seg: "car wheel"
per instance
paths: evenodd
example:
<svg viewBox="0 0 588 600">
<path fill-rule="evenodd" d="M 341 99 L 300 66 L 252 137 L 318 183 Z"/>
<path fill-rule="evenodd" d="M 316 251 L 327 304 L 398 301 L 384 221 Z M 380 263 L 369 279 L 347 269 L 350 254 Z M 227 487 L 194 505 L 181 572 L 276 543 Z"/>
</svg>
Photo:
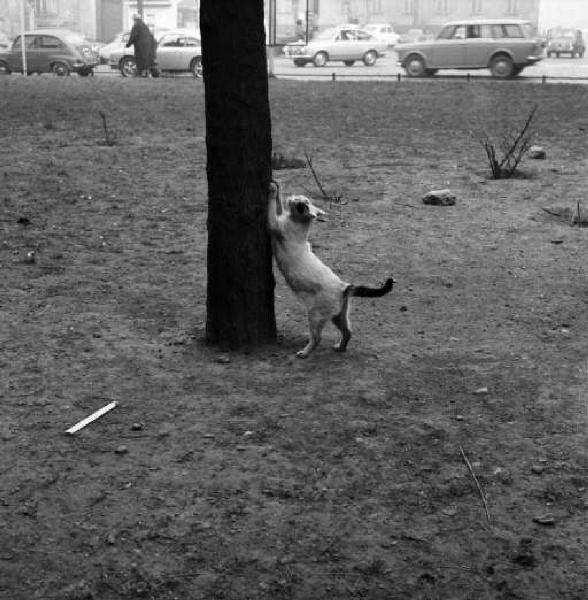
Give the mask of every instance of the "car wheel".
<svg viewBox="0 0 588 600">
<path fill-rule="evenodd" d="M 326 53 L 324 52 L 318 52 L 314 57 L 313 62 L 316 68 L 317 67 L 324 67 L 328 61 L 328 57 Z"/>
<path fill-rule="evenodd" d="M 4 61 L 0 61 L 0 75 L 7 75 L 11 74 L 11 70 L 8 64 Z"/>
<path fill-rule="evenodd" d="M 294 59 L 294 65 L 297 67 L 305 67 L 306 65 L 306 61 L 304 60 L 298 59 Z"/>
<path fill-rule="evenodd" d="M 119 69 L 123 77 L 131 77 L 135 75 L 137 71 L 136 66 L 136 62 L 134 58 L 128 57 L 123 57 L 119 64 Z"/>
<path fill-rule="evenodd" d="M 68 65 L 65 63 L 60 61 L 55 63 L 52 66 L 52 73 L 53 73 L 58 76 L 62 77 L 63 76 L 67 76 L 70 74 L 70 70 Z"/>
<path fill-rule="evenodd" d="M 405 71 L 409 77 L 423 77 L 426 73 L 426 68 L 424 62 L 422 58 L 416 55 L 411 55 L 405 62 Z"/>
<path fill-rule="evenodd" d="M 369 66 L 374 66 L 376 62 L 377 58 L 377 54 L 375 51 L 371 50 L 367 52 L 366 52 L 363 58 L 363 61 L 364 65 Z"/>
<path fill-rule="evenodd" d="M 498 78 L 505 79 L 510 77 L 514 74 L 515 70 L 514 64 L 512 60 L 509 56 L 503 54 L 494 57 L 491 62 L 490 67 L 491 72 L 494 78 Z"/>
<path fill-rule="evenodd" d="M 190 71 L 194 77 L 199 78 L 203 76 L 203 74 L 202 61 L 200 57 L 193 58 L 190 64 Z"/>
<path fill-rule="evenodd" d="M 351 67 L 354 65 L 355 61 L 353 60 L 345 60 L 344 63 L 346 66 Z"/>
</svg>

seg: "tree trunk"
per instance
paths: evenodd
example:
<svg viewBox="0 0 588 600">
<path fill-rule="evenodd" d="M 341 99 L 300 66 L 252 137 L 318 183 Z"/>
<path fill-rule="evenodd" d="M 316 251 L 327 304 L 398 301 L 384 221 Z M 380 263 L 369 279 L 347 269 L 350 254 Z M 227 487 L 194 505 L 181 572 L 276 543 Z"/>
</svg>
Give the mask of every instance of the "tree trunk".
<svg viewBox="0 0 588 600">
<path fill-rule="evenodd" d="M 208 342 L 232 349 L 275 341 L 276 333 L 271 247 L 266 225 L 268 183 L 271 178 L 271 127 L 264 29 L 263 0 L 201 0 L 200 11 L 205 99 L 208 195 L 207 303 L 206 338 Z"/>
</svg>

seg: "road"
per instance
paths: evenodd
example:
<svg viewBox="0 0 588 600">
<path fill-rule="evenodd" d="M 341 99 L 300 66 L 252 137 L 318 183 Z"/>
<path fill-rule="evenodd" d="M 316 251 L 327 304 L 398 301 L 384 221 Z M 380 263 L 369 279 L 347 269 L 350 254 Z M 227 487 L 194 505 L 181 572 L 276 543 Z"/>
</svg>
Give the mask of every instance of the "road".
<svg viewBox="0 0 588 600">
<path fill-rule="evenodd" d="M 309 80 L 332 80 L 333 74 L 337 80 L 360 80 L 395 79 L 398 75 L 405 76 L 404 70 L 396 65 L 396 54 L 392 51 L 386 56 L 378 60 L 374 67 L 366 67 L 358 61 L 353 67 L 346 67 L 341 63 L 329 63 L 326 67 L 320 68 L 309 65 L 302 67 L 295 67 L 291 59 L 284 57 L 278 57 L 274 59 L 274 72 L 276 76 L 281 77 Z M 548 82 L 551 77 L 556 81 L 565 80 L 581 83 L 588 83 L 588 56 L 582 59 L 560 58 L 546 58 L 535 65 L 524 70 L 518 79 L 525 80 L 540 80 L 545 76 Z M 467 71 L 447 70 L 439 72 L 436 77 L 467 77 Z M 491 77 L 487 69 L 471 71 L 471 77 Z"/>
<path fill-rule="evenodd" d="M 340 81 L 383 80 L 394 80 L 400 75 L 405 78 L 404 70 L 396 65 L 396 55 L 392 50 L 387 56 L 379 59 L 374 67 L 366 67 L 359 61 L 352 67 L 347 67 L 340 63 L 333 62 L 322 68 L 318 68 L 311 65 L 303 67 L 295 67 L 292 60 L 283 56 L 274 58 L 274 73 L 277 77 L 301 80 L 332 80 L 334 75 L 335 79 Z M 564 82 L 571 82 L 588 84 L 588 56 L 582 59 L 560 58 L 547 58 L 535 65 L 524 70 L 517 80 L 521 81 L 541 81 L 545 75 L 547 83 Z M 462 78 L 467 77 L 467 71 L 449 70 L 443 70 L 434 78 Z M 97 75 L 108 75 L 121 76 L 119 72 L 107 66 L 100 66 L 95 71 Z M 476 78 L 489 78 L 490 74 L 487 69 L 471 70 L 471 77 Z M 187 73 L 185 77 L 192 77 Z"/>
</svg>

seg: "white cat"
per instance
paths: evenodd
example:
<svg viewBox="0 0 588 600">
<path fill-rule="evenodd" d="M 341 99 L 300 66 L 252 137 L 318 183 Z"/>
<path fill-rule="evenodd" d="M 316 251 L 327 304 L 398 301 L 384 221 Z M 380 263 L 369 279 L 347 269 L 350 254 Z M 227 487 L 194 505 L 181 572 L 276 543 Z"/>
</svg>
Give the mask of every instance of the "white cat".
<svg viewBox="0 0 588 600">
<path fill-rule="evenodd" d="M 380 297 L 391 291 L 394 283 L 394 278 L 388 278 L 382 287 L 374 288 L 353 285 L 343 281 L 313 253 L 308 238 L 311 222 L 325 213 L 313 204 L 307 197 L 300 195 L 288 196 L 283 207 L 280 197 L 278 184 L 272 181 L 269 188 L 268 223 L 271 236 L 273 253 L 278 267 L 289 286 L 305 305 L 308 311 L 309 331 L 309 340 L 307 345 L 297 353 L 298 357 L 305 358 L 316 348 L 320 341 L 322 330 L 330 319 L 341 332 L 341 341 L 333 348 L 340 352 L 345 351 L 351 336 L 349 317 L 350 300 L 351 296 L 364 297 Z"/>
</svg>

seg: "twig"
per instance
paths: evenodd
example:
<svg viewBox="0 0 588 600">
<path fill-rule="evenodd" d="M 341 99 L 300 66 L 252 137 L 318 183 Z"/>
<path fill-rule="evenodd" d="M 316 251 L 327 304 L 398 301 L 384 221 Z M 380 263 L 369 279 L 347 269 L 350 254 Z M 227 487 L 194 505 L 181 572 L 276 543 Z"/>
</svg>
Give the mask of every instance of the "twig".
<svg viewBox="0 0 588 600">
<path fill-rule="evenodd" d="M 528 117 L 523 127 L 510 146 L 510 148 L 504 157 L 500 165 L 501 169 L 513 155 L 519 144 L 525 135 L 531 124 L 538 108 L 538 104 L 535 104 Z M 513 173 L 520 160 L 520 157 L 512 170 Z"/>
<path fill-rule="evenodd" d="M 490 522 L 491 520 L 485 496 L 482 489 L 480 484 L 464 451 L 460 443 L 459 447 L 460 451 L 463 458 L 476 485 L 482 501 L 486 512 L 487 521 Z"/>
<path fill-rule="evenodd" d="M 311 158 L 306 151 L 304 153 L 308 166 L 319 189 L 322 195 L 325 200 L 330 200 L 330 198 L 324 189 L 320 181 L 312 164 Z"/>
<path fill-rule="evenodd" d="M 105 114 L 103 111 L 99 111 L 99 114 L 102 120 L 105 138 L 103 145 L 112 146 L 116 143 L 116 131 L 113 135 L 110 131 L 107 124 L 107 119 Z"/>
</svg>

